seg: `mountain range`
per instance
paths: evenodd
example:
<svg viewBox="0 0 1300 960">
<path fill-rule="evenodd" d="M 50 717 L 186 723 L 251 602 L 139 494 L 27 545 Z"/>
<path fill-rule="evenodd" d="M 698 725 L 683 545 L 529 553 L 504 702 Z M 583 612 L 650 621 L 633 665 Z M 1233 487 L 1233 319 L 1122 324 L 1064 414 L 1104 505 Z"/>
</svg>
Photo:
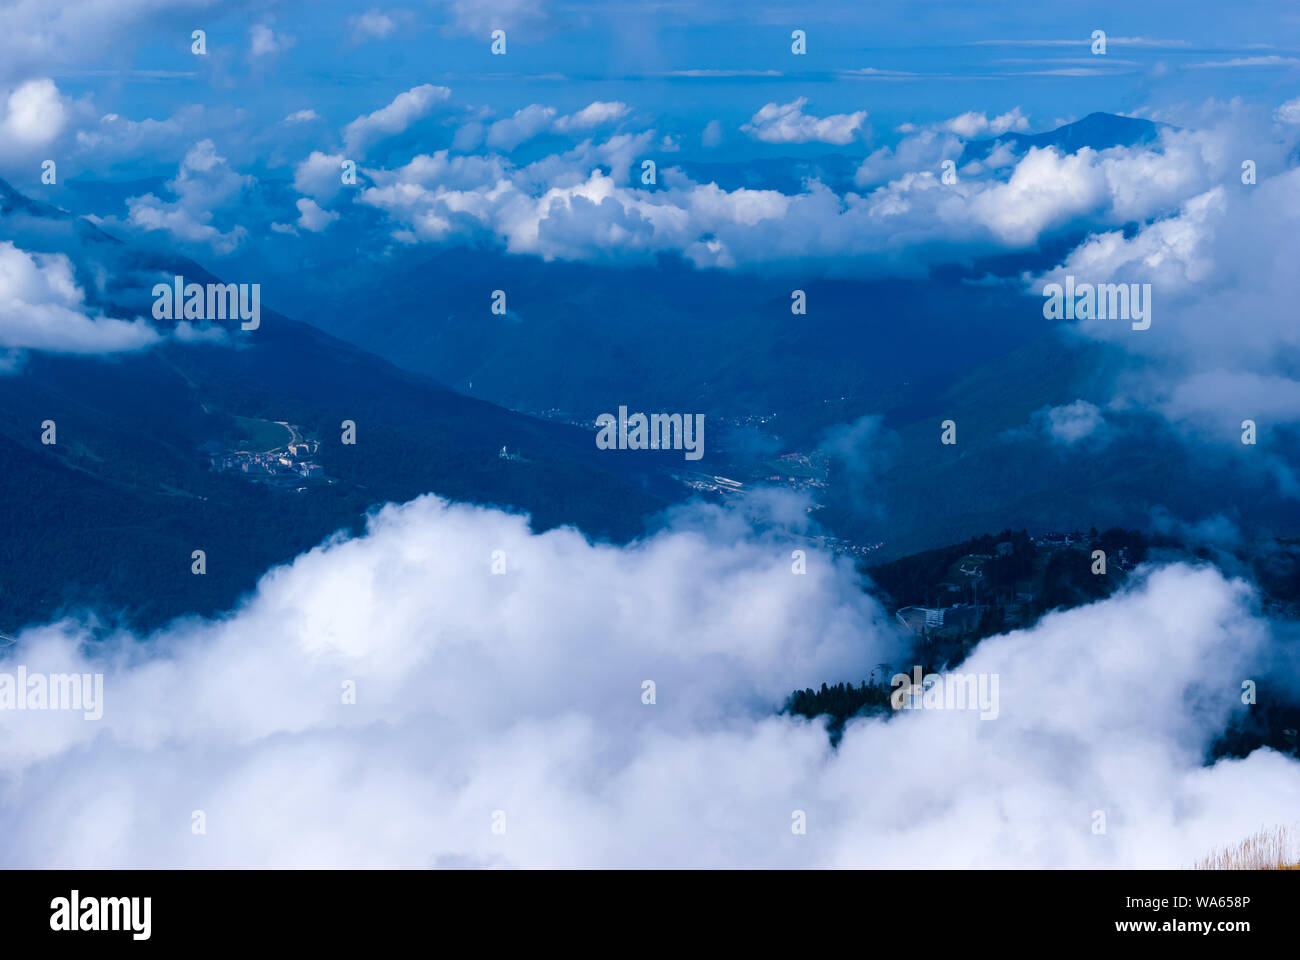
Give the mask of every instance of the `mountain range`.
<svg viewBox="0 0 1300 960">
<path fill-rule="evenodd" d="M 114 237 L 102 205 L 71 211 L 25 196 L 0 181 L 0 237 L 25 251 L 68 257 L 90 312 L 118 318 L 150 317 L 152 285 L 179 275 L 197 283 L 261 279 L 266 307 L 257 331 L 226 323 L 222 342 L 194 341 L 163 320 L 164 342 L 147 350 L 103 356 L 27 351 L 0 382 L 0 493 L 6 506 L 0 537 L 0 630 L 83 610 L 149 627 L 181 613 L 226 610 L 268 570 L 341 529 L 356 529 L 373 506 L 426 493 L 527 511 L 538 529 L 574 523 L 592 537 L 626 541 L 652 529 L 659 510 L 692 494 L 681 474 L 724 474 L 747 486 L 792 483 L 780 455 L 812 457 L 817 519 L 827 532 L 859 544 L 877 544 L 876 562 L 1002 528 L 1148 527 L 1156 516 L 1201 519 L 1213 505 L 1249 533 L 1300 534 L 1292 504 L 1230 452 L 1207 464 L 1154 416 L 1108 410 L 1110 429 L 1083 443 L 1058 443 L 1041 428 L 1041 411 L 1080 401 L 1103 405 L 1126 360 L 1116 349 L 1071 337 L 1014 278 L 1052 263 L 1078 236 L 1049 236 L 1035 251 L 934 268 L 928 277 L 878 277 L 698 269 L 671 255 L 645 266 L 548 261 L 487 248 L 406 249 L 351 270 L 344 256 L 287 266 L 228 259 L 220 279 L 186 256 Z M 706 460 L 686 466 L 679 452 L 597 451 L 591 422 L 618 408 L 707 414 Z M 324 480 L 288 490 L 212 469 L 213 457 L 274 434 L 281 422 L 316 440 Z M 1044 135 L 1013 134 L 967 144 L 968 157 L 986 156 L 995 142 L 1072 149 L 1152 142 L 1159 128 L 1146 120 L 1095 114 Z M 83 183 L 62 198 L 126 197 L 147 183 L 100 190 Z M 798 178 L 809 160 L 768 163 L 762 176 Z M 755 171 L 714 166 L 717 181 L 754 180 Z M 940 445 L 940 423 L 957 422 L 961 443 Z M 488 310 L 492 289 L 509 290 L 505 315 Z M 807 293 L 807 314 L 791 314 L 791 289 Z M 192 552 L 206 551 L 207 574 L 191 574 Z M 357 444 L 342 444 L 342 422 L 356 423 Z M 843 156 L 817 167 L 844 171 L 857 160 Z M 57 444 L 40 442 L 45 421 L 57 424 Z"/>
<path fill-rule="evenodd" d="M 263 309 L 260 329 L 243 332 L 236 321 L 220 322 L 226 342 L 186 341 L 173 336 L 147 350 L 103 356 L 27 351 L 0 381 L 0 499 L 5 505 L 0 533 L 0 623 L 11 629 L 89 608 L 108 620 L 152 627 L 178 614 L 226 609 L 270 566 L 290 559 L 340 529 L 356 529 L 371 507 L 432 491 L 455 499 L 527 511 L 538 529 L 573 523 L 592 536 L 626 540 L 681 489 L 663 474 L 660 457 L 597 450 L 588 431 L 523 415 L 456 392 L 276 311 Z M 203 285 L 219 279 L 187 258 L 135 249 L 78 216 L 29 198 L 0 182 L 0 237 L 26 252 L 68 256 L 86 298 L 86 312 L 125 319 L 150 316 L 152 285 L 178 275 Z M 213 454 L 245 446 L 258 426 L 286 422 L 320 443 L 316 458 L 328 479 L 300 494 L 211 469 Z M 205 550 L 207 573 L 192 574 L 191 554 Z M 344 420 L 356 423 L 356 445 L 342 444 Z M 53 422 L 55 443 L 42 443 L 45 423 Z M 154 321 L 165 333 L 174 333 L 174 323 Z"/>
</svg>

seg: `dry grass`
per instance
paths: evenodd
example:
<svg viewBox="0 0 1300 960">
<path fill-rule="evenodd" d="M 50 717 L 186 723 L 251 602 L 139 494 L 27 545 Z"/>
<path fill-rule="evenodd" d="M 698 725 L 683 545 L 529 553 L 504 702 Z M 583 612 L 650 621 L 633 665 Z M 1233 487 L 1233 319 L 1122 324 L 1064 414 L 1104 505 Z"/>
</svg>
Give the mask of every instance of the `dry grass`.
<svg viewBox="0 0 1300 960">
<path fill-rule="evenodd" d="M 1300 869 L 1300 852 L 1297 848 L 1297 834 L 1290 828 L 1283 825 L 1269 829 L 1262 829 L 1238 844 L 1212 853 L 1196 863 L 1192 869 L 1209 870 L 1285 870 Z"/>
</svg>

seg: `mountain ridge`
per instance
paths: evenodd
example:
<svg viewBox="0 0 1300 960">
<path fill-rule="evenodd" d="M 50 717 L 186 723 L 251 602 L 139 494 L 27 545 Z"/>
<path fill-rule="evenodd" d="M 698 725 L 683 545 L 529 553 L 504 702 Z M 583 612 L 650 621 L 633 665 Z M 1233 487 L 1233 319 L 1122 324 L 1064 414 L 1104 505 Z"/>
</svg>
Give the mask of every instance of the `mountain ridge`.
<svg viewBox="0 0 1300 960">
<path fill-rule="evenodd" d="M 594 538 L 624 541 L 644 532 L 646 519 L 680 495 L 657 457 L 596 450 L 594 432 L 534 418 L 460 393 L 273 309 L 263 309 L 260 329 L 246 332 L 226 321 L 227 345 L 167 340 L 144 350 L 100 356 L 26 351 L 18 368 L 0 377 L 0 500 L 6 507 L 0 562 L 0 622 L 7 630 L 92 608 L 109 621 L 149 628 L 183 613 L 211 613 L 232 607 L 266 570 L 309 549 L 339 529 L 358 530 L 371 507 L 427 493 L 530 513 L 536 529 L 573 524 Z M 63 253 L 72 263 L 89 312 L 125 319 L 151 315 L 151 284 L 172 272 L 198 283 L 218 282 L 216 275 L 187 257 L 137 250 L 66 211 L 26 198 L 4 183 L 0 188 L 5 233 L 28 253 Z M 320 441 L 319 459 L 328 478 L 298 495 L 210 470 L 209 451 L 231 441 L 239 417 L 292 422 Z M 191 575 L 190 554 L 197 548 L 208 552 L 208 573 Z M 356 445 L 340 444 L 343 420 L 357 423 Z M 55 444 L 40 442 L 47 420 L 56 423 Z M 497 455 L 503 444 L 527 459 L 510 461 Z"/>
</svg>

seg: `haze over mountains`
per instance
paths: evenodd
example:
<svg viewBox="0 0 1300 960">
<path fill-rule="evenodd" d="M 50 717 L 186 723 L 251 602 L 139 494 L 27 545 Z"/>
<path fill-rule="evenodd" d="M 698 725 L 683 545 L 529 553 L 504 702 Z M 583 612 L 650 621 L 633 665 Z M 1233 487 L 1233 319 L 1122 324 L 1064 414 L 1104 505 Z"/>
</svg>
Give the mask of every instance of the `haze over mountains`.
<svg viewBox="0 0 1300 960">
<path fill-rule="evenodd" d="M 1116 347 L 1074 337 L 1069 325 L 1044 320 L 1040 300 L 1014 281 L 1054 261 L 1080 237 L 1077 223 L 1019 253 L 936 264 L 925 277 L 867 277 L 791 263 L 765 271 L 701 269 L 667 253 L 650 265 L 585 263 L 507 254 L 489 247 L 399 251 L 358 271 L 314 262 L 306 272 L 230 259 L 220 279 L 185 257 L 125 244 L 80 215 L 25 196 L 0 181 L 3 236 L 27 251 L 68 255 L 91 307 L 124 321 L 150 314 L 152 284 L 178 273 L 195 282 L 261 277 L 265 302 L 298 306 L 297 319 L 270 310 L 256 333 L 226 328 L 222 342 L 170 340 L 150 350 L 104 358 L 30 353 L 1 382 L 6 495 L 33 506 L 11 529 L 5 548 L 31 562 L 9 567 L 0 597 L 0 622 L 52 617 L 67 604 L 90 604 L 152 623 L 199 603 L 206 610 L 228 605 L 263 569 L 358 521 L 369 506 L 427 492 L 530 511 L 539 529 L 570 522 L 594 536 L 635 537 L 664 505 L 692 494 L 677 478 L 679 456 L 598 453 L 589 428 L 597 414 L 618 409 L 704 412 L 710 423 L 708 458 L 697 467 L 762 487 L 781 454 L 813 455 L 825 471 L 816 519 L 827 533 L 876 547 L 880 560 L 1004 527 L 1148 527 L 1156 521 L 1196 522 L 1231 489 L 1229 517 L 1246 532 L 1300 533 L 1293 504 L 1253 462 L 1227 451 L 1191 453 L 1159 418 L 1136 410 L 1112 412 L 1109 426 L 1078 443 L 1054 436 L 1047 410 L 1097 417 L 1126 360 Z M 297 497 L 208 472 L 208 456 L 231 437 L 233 416 L 294 423 L 321 440 L 320 464 L 336 483 Z M 997 143 L 1017 155 L 1046 146 L 1069 152 L 1153 142 L 1158 125 L 1129 117 L 1095 115 L 1034 137 L 1013 133 L 966 144 L 962 164 L 986 161 Z M 788 178 L 845 174 L 860 158 L 833 154 L 822 160 L 712 165 L 706 171 L 722 184 L 770 190 Z M 68 196 L 104 211 L 150 184 L 77 183 Z M 181 559 L 202 546 L 214 568 L 196 593 Z M 335 444 L 344 418 L 357 421 L 366 439 L 358 448 Z M 960 424 L 960 445 L 938 445 L 939 424 L 949 418 Z M 487 309 L 492 289 L 508 290 L 510 310 L 502 317 Z M 41 422 L 58 423 L 58 446 L 39 443 Z M 790 313 L 792 289 L 806 291 L 807 315 Z M 502 445 L 525 459 L 502 459 Z M 773 182 L 752 183 L 756 169 Z"/>
<path fill-rule="evenodd" d="M 928 269 L 901 263 L 896 276 L 865 271 L 863 262 L 791 260 L 764 268 L 708 269 L 668 251 L 644 262 L 600 262 L 507 253 L 489 242 L 438 248 L 394 246 L 358 267 L 312 243 L 312 270 L 277 272 L 276 287 L 319 326 L 411 370 L 506 407 L 584 424 L 624 403 L 631 409 L 701 411 L 711 419 L 715 469 L 747 480 L 769 475 L 768 460 L 781 454 L 827 452 L 835 476 L 818 519 L 840 536 L 876 544 L 887 557 L 1009 525 L 1041 529 L 1062 525 L 1145 526 L 1168 513 L 1193 524 L 1224 508 L 1246 530 L 1297 532 L 1290 498 L 1244 450 L 1190 450 L 1159 416 L 1132 407 L 1108 412 L 1114 385 L 1134 362 L 1118 344 L 1078 336 L 1072 325 L 1043 319 L 1042 298 L 1025 290 L 1024 277 L 1059 265 L 1098 225 L 1087 213 L 1067 219 L 1011 253 L 939 249 Z M 1174 127 L 1140 118 L 1095 113 L 1042 134 L 1005 133 L 963 142 L 957 168 L 963 178 L 994 162 L 1005 172 L 1033 149 L 1065 156 L 1139 146 L 1161 157 L 1160 132 Z M 850 191 L 864 161 L 859 150 L 818 157 L 680 164 L 685 175 L 727 188 L 801 193 L 817 183 Z M 1114 422 L 1083 439 L 1054 436 L 1046 421 L 1072 413 Z M 376 248 L 374 211 L 366 207 L 331 229 L 352 230 Z M 951 418 L 960 423 L 962 442 L 954 448 L 938 446 L 939 422 Z M 865 417 L 880 417 L 847 448 L 834 439 Z M 490 293 L 500 288 L 509 295 L 505 316 L 490 312 Z M 807 315 L 790 313 L 793 289 L 807 293 Z M 1144 223 L 1123 223 L 1120 235 L 1132 242 Z M 1225 482 L 1237 493 L 1226 508 L 1217 492 Z M 1163 312 L 1159 326 L 1172 331 L 1177 317 Z"/>
<path fill-rule="evenodd" d="M 596 537 L 628 538 L 679 489 L 659 475 L 657 462 L 595 451 L 588 432 L 523 416 L 447 389 L 288 317 L 264 309 L 260 330 L 240 331 L 238 321 L 214 321 L 203 336 L 167 340 L 150 349 L 100 357 L 21 350 L 0 382 L 3 499 L 7 510 L 0 589 L 0 622 L 12 627 L 85 607 L 148 626 L 181 613 L 226 608 L 269 567 L 307 549 L 338 529 L 356 529 L 368 508 L 435 489 L 461 500 L 527 510 L 539 529 L 572 522 Z M 22 196 L 0 181 L 0 237 L 25 251 L 69 257 L 90 310 L 109 318 L 151 317 L 153 284 L 181 274 L 189 283 L 218 280 L 185 257 L 135 250 L 84 220 Z M 235 417 L 290 422 L 321 442 L 318 459 L 331 481 L 297 494 L 210 472 L 210 455 L 246 439 Z M 193 578 L 188 559 L 195 548 L 207 551 L 208 574 Z M 355 447 L 340 444 L 342 420 L 354 420 L 362 441 Z M 56 444 L 41 443 L 45 421 L 56 424 Z M 523 459 L 502 459 L 501 446 Z"/>
</svg>

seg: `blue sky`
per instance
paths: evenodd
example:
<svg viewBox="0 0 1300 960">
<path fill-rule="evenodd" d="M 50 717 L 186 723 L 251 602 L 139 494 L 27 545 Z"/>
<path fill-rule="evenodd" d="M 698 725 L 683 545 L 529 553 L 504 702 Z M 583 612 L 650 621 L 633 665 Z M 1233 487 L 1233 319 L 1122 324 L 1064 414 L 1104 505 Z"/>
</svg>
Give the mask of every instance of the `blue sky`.
<svg viewBox="0 0 1300 960">
<path fill-rule="evenodd" d="M 369 5 L 132 0 L 115 4 L 22 2 L 11 6 L 0 49 L 0 174 L 21 189 L 83 214 L 136 246 L 181 251 L 224 277 L 257 276 L 270 306 L 298 316 L 326 297 L 381 282 L 447 245 L 491 248 L 516 256 L 618 263 L 676 256 L 699 268 L 922 277 L 936 267 L 995 255 L 1031 255 L 1066 237 L 1075 248 L 1051 267 L 991 279 L 1033 293 L 1061 269 L 1089 270 L 1102 279 L 1157 284 L 1162 300 L 1179 303 L 1184 328 L 1119 341 L 1146 370 L 1169 368 L 1154 389 L 1132 400 L 1177 420 L 1205 415 L 1203 398 L 1242 393 L 1286 423 L 1300 419 L 1290 325 L 1263 319 L 1225 344 L 1220 319 L 1226 304 L 1259 301 L 1259 318 L 1282 318 L 1295 293 L 1284 275 L 1244 247 L 1239 236 L 1289 251 L 1296 235 L 1288 213 L 1298 185 L 1292 158 L 1300 135 L 1300 19 L 1289 4 L 1089 4 L 833 3 L 806 6 L 548 3 L 540 0 Z M 1172 123 L 1155 143 L 1076 152 L 996 150 L 980 162 L 964 162 L 951 189 L 939 176 L 970 140 L 1049 130 L 1098 110 Z M 807 175 L 790 158 L 839 158 Z M 1243 190 L 1240 164 L 1258 165 L 1258 184 Z M 791 31 L 806 31 L 807 54 L 791 52 Z M 506 31 L 506 54 L 491 54 L 490 34 Z M 206 55 L 191 52 L 193 30 L 206 30 Z M 58 161 L 58 182 L 42 183 L 45 162 Z M 339 169 L 355 162 L 358 181 L 343 186 Z M 1106 32 L 1105 54 L 1091 53 L 1095 30 Z M 41 276 L 38 261 L 24 254 L 24 275 Z M 644 163 L 654 160 L 659 178 L 643 183 Z"/>
<path fill-rule="evenodd" d="M 274 124 L 292 112 L 311 109 L 333 130 L 422 82 L 450 87 L 459 111 L 506 114 L 534 102 L 571 112 L 594 100 L 622 101 L 680 135 L 686 152 L 697 150 L 698 134 L 712 120 L 733 133 L 763 104 L 805 97 L 818 115 L 868 111 L 867 142 L 890 143 L 900 123 L 935 121 L 970 109 L 998 113 L 1020 106 L 1038 130 L 1098 110 L 1178 109 L 1217 96 L 1286 100 L 1294 95 L 1300 67 L 1300 23 L 1285 3 L 1201 5 L 1191 17 L 1183 4 L 1090 4 L 1086 12 L 1069 5 L 926 2 L 899 4 L 821 3 L 813 5 L 549 3 L 509 0 L 485 3 L 428 3 L 367 6 L 337 3 L 121 3 L 110 17 L 90 16 L 90 5 L 70 4 L 55 24 L 43 15 L 44 3 L 17 3 L 12 34 L 0 43 L 8 86 L 36 76 L 50 76 L 68 99 L 93 98 L 94 110 L 137 121 L 166 119 L 199 103 L 206 109 L 210 129 L 230 142 L 217 144 L 243 163 L 273 166 L 281 159 L 273 147 L 288 148 L 323 130 L 274 131 Z M 124 178 L 171 159 L 156 155 L 125 158 L 99 174 Z M 728 160 L 755 153 L 753 141 L 727 135 L 714 150 Z M 507 30 L 508 52 L 503 58 L 488 53 L 490 23 Z M 190 30 L 207 30 L 209 54 L 201 58 L 190 54 Z M 808 32 L 807 56 L 790 53 L 790 32 L 797 27 Z M 1092 56 L 1089 37 L 1098 28 L 1109 36 L 1106 56 Z M 265 53 L 253 53 L 254 29 L 271 31 Z M 816 145 L 788 146 L 785 153 L 816 152 Z"/>
</svg>

